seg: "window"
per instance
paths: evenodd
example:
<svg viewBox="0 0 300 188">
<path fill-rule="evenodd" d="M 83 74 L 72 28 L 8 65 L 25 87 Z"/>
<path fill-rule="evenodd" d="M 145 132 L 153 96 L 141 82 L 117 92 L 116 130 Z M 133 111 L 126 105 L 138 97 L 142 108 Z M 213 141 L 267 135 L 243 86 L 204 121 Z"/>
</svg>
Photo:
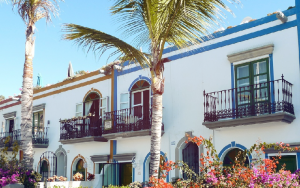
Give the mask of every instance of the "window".
<svg viewBox="0 0 300 188">
<path fill-rule="evenodd" d="M 76 103 L 76 111 L 75 115 L 76 117 L 83 116 L 83 104 L 82 103 L 78 103 L 77 105 Z"/>
<path fill-rule="evenodd" d="M 38 132 L 43 131 L 44 127 L 44 124 L 43 111 L 38 111 L 40 112 L 34 112 L 33 115 L 33 133 L 36 132 Z"/>
<path fill-rule="evenodd" d="M 269 94 L 270 92 L 269 85 L 269 59 L 267 58 L 243 64 L 235 66 L 236 100 L 237 110 L 241 113 L 246 116 L 251 114 L 251 115 L 255 115 L 257 112 L 254 107 L 258 108 L 269 102 L 270 98 Z M 269 108 L 265 108 L 265 110 Z"/>
<path fill-rule="evenodd" d="M 14 125 L 15 121 L 14 123 L 14 118 L 12 119 L 6 119 L 5 133 L 6 132 L 12 134 L 14 130 Z"/>
<path fill-rule="evenodd" d="M 277 164 L 276 170 L 277 172 L 282 169 L 283 165 L 284 166 L 286 171 L 287 170 L 291 171 L 291 173 L 294 173 L 297 169 L 297 160 L 296 155 L 289 155 L 281 154 L 281 157 L 279 158 L 276 156 L 271 156 L 268 158 L 273 159 L 271 158 L 276 157 L 278 160 L 279 164 Z"/>
<path fill-rule="evenodd" d="M 127 93 L 121 93 L 120 98 L 120 110 L 121 110 L 129 108 L 129 94 Z"/>
<path fill-rule="evenodd" d="M 240 161 L 244 159 L 241 158 L 243 150 L 237 148 L 233 148 L 235 149 L 230 150 L 225 156 L 223 160 L 223 166 L 232 166 L 235 162 L 236 157 L 240 157 L 237 159 Z M 249 165 L 249 161 L 248 157 L 246 157 L 246 161 L 243 163 L 248 166 Z M 239 154 L 240 151 L 240 156 Z"/>
<path fill-rule="evenodd" d="M 104 98 L 101 98 L 100 114 L 102 116 L 104 116 L 106 112 L 108 112 L 109 97 L 108 96 Z"/>
</svg>

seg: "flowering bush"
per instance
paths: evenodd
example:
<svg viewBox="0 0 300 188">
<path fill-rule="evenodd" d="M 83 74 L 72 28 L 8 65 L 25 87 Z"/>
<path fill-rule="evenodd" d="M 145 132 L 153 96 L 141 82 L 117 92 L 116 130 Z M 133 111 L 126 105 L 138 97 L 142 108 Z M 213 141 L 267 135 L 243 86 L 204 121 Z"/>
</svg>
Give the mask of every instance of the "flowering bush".
<svg viewBox="0 0 300 188">
<path fill-rule="evenodd" d="M 61 181 L 67 181 L 67 178 L 62 176 L 59 176 L 59 177 L 55 175 L 53 177 L 49 177 L 47 180 L 48 182 Z"/>
<path fill-rule="evenodd" d="M 142 188 L 142 186 L 143 188 L 142 183 L 136 181 L 131 183 L 130 182 L 129 187 L 132 188 Z"/>
<path fill-rule="evenodd" d="M 205 148 L 205 155 L 203 152 L 200 157 L 200 174 L 195 173 L 193 170 L 189 169 L 188 165 L 181 161 L 176 162 L 168 161 L 159 167 L 162 174 L 160 179 L 154 177 L 150 177 L 150 184 L 154 187 L 170 188 L 177 187 L 197 187 L 201 188 L 208 187 L 248 187 L 252 188 L 267 187 L 300 187 L 299 182 L 299 171 L 293 174 L 289 171 L 286 171 L 284 165 L 279 172 L 276 172 L 276 168 L 279 163 L 278 158 L 280 159 L 280 152 L 285 150 L 290 151 L 295 151 L 299 149 L 296 147 L 291 147 L 287 144 L 282 143 L 268 144 L 259 142 L 253 145 L 249 150 L 241 151 L 236 155 L 234 163 L 230 166 L 223 166 L 211 141 L 211 139 L 205 139 L 201 136 L 192 138 L 188 136 L 186 143 L 191 142 L 197 144 L 198 146 L 202 144 Z M 186 175 L 187 179 L 179 179 L 172 183 L 166 183 L 165 178 L 169 172 L 175 168 L 180 169 Z M 270 159 L 262 159 L 261 156 L 264 156 L 264 150 L 272 148 L 279 150 L 278 157 Z M 249 165 L 246 162 L 249 155 L 255 156 L 257 159 Z"/>
<path fill-rule="evenodd" d="M 74 176 L 73 174 L 73 179 L 76 181 L 82 181 L 83 179 L 83 175 L 81 173 L 77 172 Z"/>
<path fill-rule="evenodd" d="M 40 181 L 41 177 L 41 175 L 36 172 L 27 169 L 25 166 L 24 162 L 19 162 L 16 158 L 19 148 L 18 144 L 16 141 L 13 145 L 13 154 L 11 158 L 7 157 L 8 153 L 7 152 L 8 148 L 7 147 L 1 150 L 0 155 L 0 187 L 4 187 L 6 185 L 10 184 L 21 183 L 27 188 L 34 188 L 37 183 L 37 181 Z M 10 138 L 9 137 L 5 140 L 5 144 L 9 142 Z"/>
<path fill-rule="evenodd" d="M 87 172 L 88 176 L 87 178 L 90 182 L 91 181 L 95 179 L 95 175 L 91 173 Z"/>
</svg>

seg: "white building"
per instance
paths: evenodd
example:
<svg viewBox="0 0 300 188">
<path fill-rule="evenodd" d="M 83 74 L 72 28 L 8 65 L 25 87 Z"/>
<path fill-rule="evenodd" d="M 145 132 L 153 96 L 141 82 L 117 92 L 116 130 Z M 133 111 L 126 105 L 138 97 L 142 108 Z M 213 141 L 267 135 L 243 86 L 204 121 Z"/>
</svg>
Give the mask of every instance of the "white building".
<svg viewBox="0 0 300 188">
<path fill-rule="evenodd" d="M 251 147 L 258 140 L 268 143 L 281 142 L 300 145 L 299 134 L 300 130 L 298 117 L 300 108 L 299 94 L 300 90 L 299 71 L 299 51 L 300 1 L 296 0 L 296 7 L 283 12 L 287 19 L 284 23 L 275 14 L 215 33 L 203 38 L 201 45 L 179 50 L 171 47 L 164 50 L 163 56 L 172 61 L 165 63 L 165 91 L 163 95 L 163 132 L 161 146 L 161 154 L 166 156 L 166 160 L 182 160 L 198 171 L 200 153 L 203 152 L 203 147 L 185 143 L 186 134 L 208 138 L 212 135 L 214 145 L 225 165 L 229 165 L 232 159 L 231 154 Z M 127 184 L 133 181 L 148 181 L 149 167 L 151 103 L 150 76 L 149 70 L 125 63 L 122 71 L 114 70 L 108 75 L 100 74 L 98 71 L 34 91 L 34 125 L 40 128 L 34 128 L 34 167 L 47 177 L 47 173 L 66 176 L 70 181 L 74 172 L 93 173 L 102 175 L 103 184 Z M 4 137 L 16 130 L 20 129 L 20 102 L 11 99 L 0 102 L 0 120 Z M 300 153 L 283 153 L 282 162 L 286 163 L 289 170 L 293 171 L 300 168 Z M 168 175 L 167 181 L 183 176 L 178 170 Z M 265 158 L 275 155 L 277 151 L 267 150 Z M 83 120 L 76 120 L 75 116 L 89 116 Z M 47 131 L 47 140 L 43 136 Z M 251 155 L 248 161 L 252 161 Z"/>
</svg>

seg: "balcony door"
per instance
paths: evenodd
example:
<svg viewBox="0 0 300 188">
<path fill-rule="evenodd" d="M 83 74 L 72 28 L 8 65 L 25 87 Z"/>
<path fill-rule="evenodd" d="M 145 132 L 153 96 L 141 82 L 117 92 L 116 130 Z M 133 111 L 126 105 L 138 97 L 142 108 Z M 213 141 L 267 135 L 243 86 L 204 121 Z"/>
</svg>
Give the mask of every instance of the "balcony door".
<svg viewBox="0 0 300 188">
<path fill-rule="evenodd" d="M 150 118 L 150 85 L 147 81 L 143 80 L 139 80 L 141 81 L 136 82 L 132 88 L 131 91 L 131 106 L 133 109 L 133 115 L 138 118 L 141 119 L 145 120 Z"/>
<path fill-rule="evenodd" d="M 263 59 L 247 63 L 235 66 L 236 90 L 235 88 L 236 97 L 237 115 L 238 117 L 253 116 L 258 114 L 263 113 L 269 112 L 270 107 L 269 102 L 270 104 L 270 94 L 269 71 L 269 62 L 268 58 Z"/>
</svg>

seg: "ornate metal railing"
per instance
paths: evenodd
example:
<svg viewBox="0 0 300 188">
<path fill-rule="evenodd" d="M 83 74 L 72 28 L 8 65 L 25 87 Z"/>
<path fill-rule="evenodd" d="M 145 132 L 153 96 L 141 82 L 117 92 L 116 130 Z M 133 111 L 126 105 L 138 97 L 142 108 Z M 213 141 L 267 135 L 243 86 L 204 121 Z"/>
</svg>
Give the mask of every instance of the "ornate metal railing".
<svg viewBox="0 0 300 188">
<path fill-rule="evenodd" d="M 32 136 L 32 144 L 37 144 L 48 145 L 49 143 L 48 132 L 47 134 L 48 130 L 48 127 L 43 127 L 45 128 L 40 128 L 33 131 Z"/>
<path fill-rule="evenodd" d="M 78 117 L 70 119 L 62 120 L 60 120 L 60 139 L 65 140 L 70 139 L 87 137 L 92 136 L 101 136 L 102 134 L 102 119 L 96 116 L 88 116 L 84 117 Z"/>
<path fill-rule="evenodd" d="M 102 133 L 105 134 L 124 132 L 136 131 L 145 130 L 151 129 L 151 111 L 149 110 L 144 110 L 141 105 L 140 106 L 134 107 L 110 112 L 106 112 L 104 116 L 103 117 L 103 128 Z M 164 130 L 164 125 L 162 125 L 162 130 Z"/>
<path fill-rule="evenodd" d="M 278 112 L 286 112 L 294 114 L 294 108 L 292 102 L 292 84 L 284 79 L 282 74 L 282 78 L 277 80 L 256 84 L 225 90 L 218 91 L 209 93 L 204 92 L 204 122 L 212 122 L 220 120 L 218 119 L 235 118 L 240 118 L 252 116 L 256 116 Z"/>
<path fill-rule="evenodd" d="M 19 129 L 17 130 L 15 130 L 11 132 L 1 132 L 0 135 L 0 146 L 3 147 L 9 147 L 9 148 L 13 146 L 14 142 L 17 141 L 20 146 L 21 136 L 21 130 Z M 9 137 L 9 138 L 8 142 L 6 142 L 8 137 Z"/>
</svg>

